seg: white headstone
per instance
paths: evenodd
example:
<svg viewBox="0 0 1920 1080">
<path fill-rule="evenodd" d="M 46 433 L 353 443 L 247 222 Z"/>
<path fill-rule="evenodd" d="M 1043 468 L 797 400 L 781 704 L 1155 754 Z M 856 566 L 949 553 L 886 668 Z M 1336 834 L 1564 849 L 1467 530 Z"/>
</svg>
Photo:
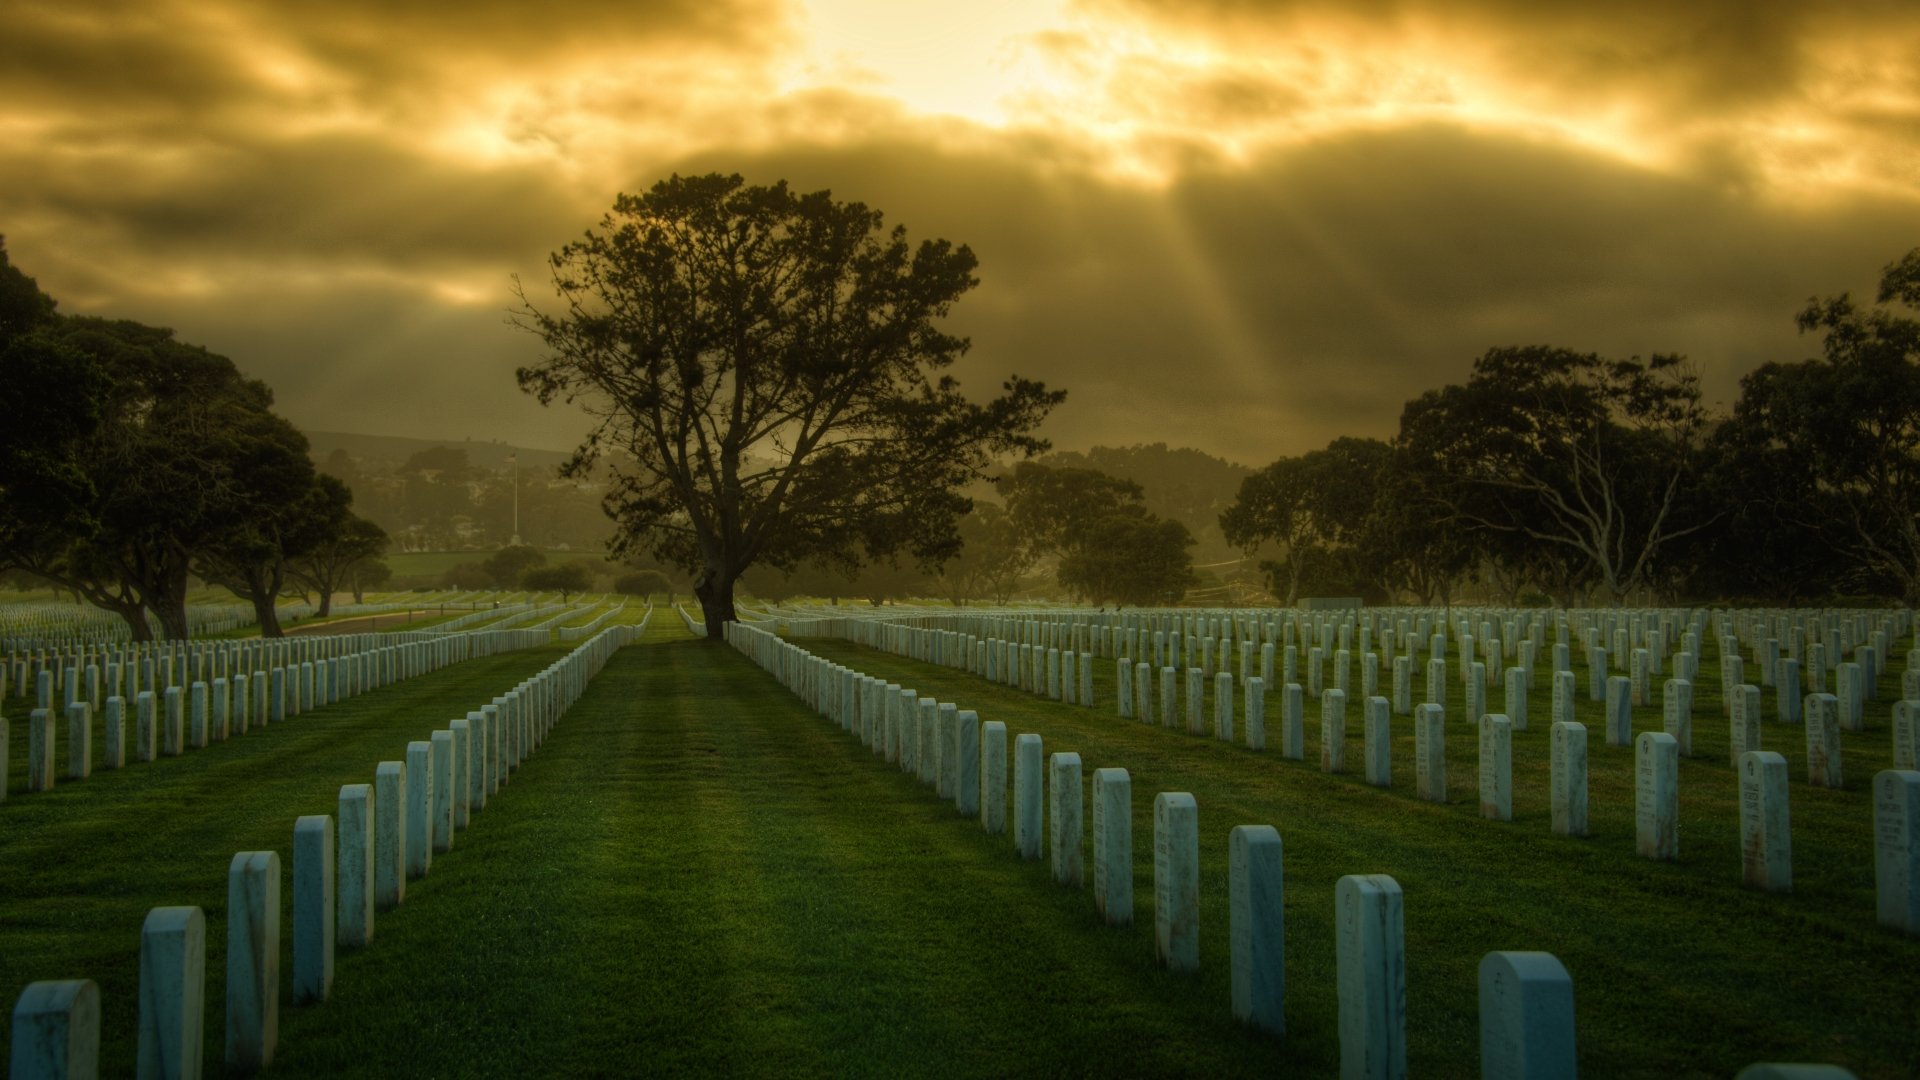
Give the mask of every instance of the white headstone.
<svg viewBox="0 0 1920 1080">
<path fill-rule="evenodd" d="M 1577 1074 L 1574 1005 L 1570 975 L 1554 955 L 1544 952 L 1495 952 L 1485 955 L 1479 966 L 1481 1074 L 1485 1080 L 1572 1080 Z"/>
<path fill-rule="evenodd" d="M 293 854 L 293 1000 L 295 1004 L 322 1002 L 328 997 L 333 979 L 335 950 L 336 856 L 333 819 L 326 815 L 304 815 L 295 821 Z"/>
<path fill-rule="evenodd" d="M 1040 859 L 1043 853 L 1044 809 L 1042 739 L 1038 734 L 1020 734 L 1015 741 L 1015 843 L 1021 857 L 1030 860 Z"/>
<path fill-rule="evenodd" d="M 1097 910 L 1108 926 L 1130 925 L 1133 917 L 1132 814 L 1130 775 L 1124 768 L 1101 768 L 1094 771 L 1093 782 L 1094 897 Z"/>
<path fill-rule="evenodd" d="M 1391 787 L 1391 711 L 1388 699 L 1376 695 L 1365 699 L 1363 711 L 1364 741 L 1364 768 L 1366 783 L 1383 788 Z"/>
<path fill-rule="evenodd" d="M 1328 689 L 1321 695 L 1321 768 L 1323 772 L 1339 774 L 1345 770 L 1346 694 L 1339 689 Z"/>
<path fill-rule="evenodd" d="M 1415 711 L 1416 794 L 1421 799 L 1438 802 L 1446 802 L 1446 768 L 1444 710 L 1440 705 L 1430 703 L 1419 706 Z"/>
<path fill-rule="evenodd" d="M 1244 724 L 1246 745 L 1251 750 L 1264 751 L 1266 742 L 1264 719 L 1265 711 L 1265 680 L 1257 675 L 1245 680 Z"/>
<path fill-rule="evenodd" d="M 1291 760 L 1304 760 L 1304 690 L 1298 683 L 1290 682 L 1284 685 L 1282 693 L 1282 755 Z"/>
<path fill-rule="evenodd" d="M 1631 687 L 1630 682 L 1626 677 L 1615 676 L 1607 680 L 1605 698 L 1605 717 L 1607 744 L 1611 746 L 1627 746 L 1633 743 Z"/>
<path fill-rule="evenodd" d="M 1348 875 L 1339 879 L 1336 889 L 1338 1027 L 1342 1080 L 1404 1080 L 1407 1074 L 1406 1003 L 1403 895 L 1392 876 L 1377 875 Z"/>
<path fill-rule="evenodd" d="M 100 996 L 97 984 L 90 980 L 49 980 L 30 983 L 19 996 L 12 1013 L 9 1076 L 21 1080 L 98 1077 L 99 1068 Z"/>
<path fill-rule="evenodd" d="M 277 1044 L 279 997 L 281 886 L 279 857 L 272 850 L 237 853 L 230 862 L 227 907 L 225 1060 L 229 1071 L 249 1074 L 270 1065 Z"/>
<path fill-rule="evenodd" d="M 1512 744 L 1510 719 L 1502 715 L 1490 714 L 1481 717 L 1479 723 L 1479 791 L 1480 815 L 1484 818 L 1501 821 L 1512 821 Z"/>
<path fill-rule="evenodd" d="M 1808 783 L 1835 789 L 1842 786 L 1843 776 L 1839 716 L 1839 698 L 1834 694 L 1815 693 L 1807 696 L 1804 703 L 1804 711 L 1808 766 Z"/>
<path fill-rule="evenodd" d="M 1587 751 L 1587 734 L 1585 726 L 1576 722 L 1561 721 L 1554 724 L 1551 730 L 1550 792 L 1553 832 L 1563 835 L 1585 837 L 1588 830 Z"/>
<path fill-rule="evenodd" d="M 1677 804 L 1678 766 L 1678 746 L 1673 737 L 1664 733 L 1649 732 L 1641 734 L 1636 743 L 1636 852 L 1643 857 L 1665 861 L 1677 860 L 1679 849 Z"/>
<path fill-rule="evenodd" d="M 1243 825 L 1232 828 L 1229 839 L 1229 873 L 1232 1009 L 1235 1018 L 1276 1035 L 1285 1034 L 1284 864 L 1282 839 L 1271 825 Z"/>
<path fill-rule="evenodd" d="M 1663 683 L 1662 695 L 1663 731 L 1675 738 L 1679 752 L 1683 757 L 1692 755 L 1692 683 L 1686 679 L 1670 678 Z"/>
<path fill-rule="evenodd" d="M 1885 770 L 1876 774 L 1873 785 L 1877 911 L 1878 924 L 1913 935 L 1920 935 L 1920 770 Z"/>
<path fill-rule="evenodd" d="M 189 1078 L 203 1076 L 204 1035 L 205 951 L 206 928 L 203 910 L 196 906 L 151 908 L 142 927 L 140 951 L 138 1052 L 137 1075 L 141 1077 Z"/>
<path fill-rule="evenodd" d="M 336 941 L 343 948 L 361 948 L 371 943 L 375 925 L 375 810 L 373 787 L 367 784 L 350 784 L 340 787 L 337 809 L 337 893 Z"/>
<path fill-rule="evenodd" d="M 1199 880 L 1197 804 L 1190 793 L 1164 792 L 1157 795 L 1154 803 L 1155 902 L 1156 948 L 1159 961 L 1173 970 L 1190 971 L 1199 969 Z"/>
<path fill-rule="evenodd" d="M 1785 758 L 1776 752 L 1749 751 L 1742 755 L 1738 764 L 1743 870 L 1744 883 L 1773 892 L 1790 892 L 1792 882 L 1790 832 L 1788 805 L 1788 766 Z"/>
<path fill-rule="evenodd" d="M 1049 842 L 1051 847 L 1053 876 L 1056 882 L 1076 888 L 1084 884 L 1082 765 L 1079 754 L 1074 752 L 1055 752 L 1049 759 Z"/>
</svg>

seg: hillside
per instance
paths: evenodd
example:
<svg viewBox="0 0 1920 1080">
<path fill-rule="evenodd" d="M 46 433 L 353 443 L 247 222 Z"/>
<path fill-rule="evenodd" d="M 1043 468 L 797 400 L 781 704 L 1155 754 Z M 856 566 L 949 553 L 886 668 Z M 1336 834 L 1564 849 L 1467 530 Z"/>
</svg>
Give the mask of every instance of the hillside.
<svg viewBox="0 0 1920 1080">
<path fill-rule="evenodd" d="M 364 468 L 369 464 L 394 466 L 404 462 L 415 453 L 437 447 L 445 447 L 464 450 L 473 468 L 488 471 L 499 471 L 508 467 L 507 457 L 517 452 L 522 469 L 530 472 L 555 468 L 567 459 L 569 452 L 519 447 L 497 441 L 441 440 L 396 436 L 317 431 L 304 431 L 310 442 L 310 456 L 317 462 L 325 461 L 336 449 L 343 450 Z"/>
</svg>

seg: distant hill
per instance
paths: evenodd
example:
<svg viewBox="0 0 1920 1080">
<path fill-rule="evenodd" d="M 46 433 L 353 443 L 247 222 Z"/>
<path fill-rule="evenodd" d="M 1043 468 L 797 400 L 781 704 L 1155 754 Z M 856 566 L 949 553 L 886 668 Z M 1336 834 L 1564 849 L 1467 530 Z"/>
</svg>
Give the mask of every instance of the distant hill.
<svg viewBox="0 0 1920 1080">
<path fill-rule="evenodd" d="M 1202 563 L 1235 558 L 1241 553 L 1225 541 L 1218 526 L 1218 517 L 1237 497 L 1241 481 L 1256 470 L 1193 449 L 1159 443 L 1119 447 L 1096 446 L 1086 451 L 1058 451 L 1037 459 L 1043 464 L 1058 467 L 1090 468 L 1142 485 L 1144 505 L 1155 514 L 1185 523 L 1196 540 L 1195 560 Z"/>
<path fill-rule="evenodd" d="M 569 456 L 568 452 L 520 447 L 496 441 L 454 440 L 438 440 L 407 437 L 315 431 L 305 431 L 310 443 L 310 456 L 317 462 L 323 461 L 337 449 L 341 449 L 358 462 L 399 465 L 418 452 L 436 447 L 465 449 L 469 461 L 475 468 L 491 471 L 503 470 L 508 467 L 507 456 L 518 452 L 521 468 L 528 470 L 551 469 L 563 463 Z"/>
</svg>

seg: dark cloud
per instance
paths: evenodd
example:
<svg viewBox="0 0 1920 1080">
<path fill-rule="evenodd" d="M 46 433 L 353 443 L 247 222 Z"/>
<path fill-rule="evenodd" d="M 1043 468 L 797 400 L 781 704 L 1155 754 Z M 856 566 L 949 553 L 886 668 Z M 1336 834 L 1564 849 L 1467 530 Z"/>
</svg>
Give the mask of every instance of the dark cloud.
<svg viewBox="0 0 1920 1080">
<path fill-rule="evenodd" d="M 362 1 L 287 10 L 257 4 L 21 4 L 0 41 L 0 120 L 15 137 L 0 161 L 0 226 L 14 258 L 70 310 L 116 314 L 174 327 L 274 385 L 283 413 L 314 428 L 567 444 L 583 427 L 577 412 L 539 408 L 514 388 L 512 370 L 537 356 L 536 341 L 504 326 L 513 274 L 544 294 L 543 256 L 597 221 L 619 190 L 640 191 L 670 173 L 722 170 L 870 203 L 914 233 L 970 243 L 984 283 L 956 307 L 953 324 L 975 342 L 958 374 L 983 395 L 1014 371 L 1070 389 L 1047 432 L 1061 446 L 1167 440 L 1257 464 L 1351 433 L 1389 435 L 1405 400 L 1464 374 L 1489 346 L 1542 342 L 1617 355 L 1678 351 L 1695 358 L 1719 400 L 1757 363 L 1813 353 L 1791 321 L 1809 295 L 1870 290 L 1879 267 L 1920 242 L 1920 205 L 1907 167 L 1920 141 L 1910 94 L 1854 93 L 1790 141 L 1772 140 L 1738 109 L 1814 96 L 1832 75 L 1814 42 L 1878 13 L 1867 4 L 1841 6 L 1816 26 L 1787 5 L 1626 3 L 1583 12 L 1505 2 L 1130 6 L 1181 32 L 1210 35 L 1222 58 L 1102 54 L 1097 31 L 1059 32 L 1039 41 L 1084 78 L 1086 115 L 1116 119 L 1117 136 L 1068 112 L 998 128 L 920 115 L 875 87 L 815 86 L 774 94 L 767 62 L 793 20 L 758 4 L 392 5 Z M 1519 124 L 1474 114 L 1368 114 L 1375 86 L 1446 105 L 1446 79 L 1423 83 L 1348 41 L 1434 28 L 1468 32 L 1509 67 Z M 1585 94 L 1665 107 L 1683 140 L 1656 150 L 1584 143 L 1552 128 L 1553 108 L 1528 111 L 1529 86 L 1558 101 Z M 1903 65 L 1861 40 L 1862 86 L 1896 85 Z M 1283 38 L 1294 62 L 1266 64 L 1262 51 Z"/>
<path fill-rule="evenodd" d="M 1793 95 L 1809 71 L 1810 42 L 1870 34 L 1911 34 L 1920 29 L 1920 8 L 1894 0 L 1840 0 L 1814 5 L 1791 0 L 1611 0 L 1607 3 L 1542 3 L 1534 0 L 1084 0 L 1089 10 L 1141 14 L 1163 27 L 1243 45 L 1251 38 L 1292 39 L 1344 28 L 1364 34 L 1434 34 L 1472 41 L 1558 92 L 1592 95 L 1616 90 L 1642 96 L 1650 91 L 1685 103 L 1689 111 Z"/>
<path fill-rule="evenodd" d="M 975 342 L 961 369 L 964 384 L 986 390 L 1015 370 L 1069 388 L 1071 397 L 1049 428 L 1064 446 L 1168 439 L 1256 464 L 1351 433 L 1390 435 L 1404 403 L 1426 389 L 1465 378 L 1473 359 L 1492 346 L 1541 342 L 1616 355 L 1685 352 L 1701 367 L 1711 397 L 1731 401 L 1740 375 L 1765 361 L 1810 356 L 1817 344 L 1797 337 L 1792 318 L 1810 295 L 1869 287 L 1879 266 L 1920 240 L 1920 208 L 1909 202 L 1863 202 L 1795 211 L 1567 148 L 1436 125 L 1323 140 L 1237 168 L 1191 177 L 1165 192 L 1118 189 L 1074 173 L 1037 170 L 1019 156 L 945 154 L 909 142 L 689 160 L 679 171 L 735 167 L 759 182 L 779 177 L 879 206 L 916 233 L 968 242 L 980 257 L 982 286 L 957 306 L 954 320 Z"/>
</svg>

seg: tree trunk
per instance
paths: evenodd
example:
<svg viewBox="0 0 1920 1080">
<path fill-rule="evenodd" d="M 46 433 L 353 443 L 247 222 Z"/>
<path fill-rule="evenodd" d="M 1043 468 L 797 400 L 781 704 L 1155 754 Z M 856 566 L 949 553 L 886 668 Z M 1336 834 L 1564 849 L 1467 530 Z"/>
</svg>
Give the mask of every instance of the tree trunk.
<svg viewBox="0 0 1920 1080">
<path fill-rule="evenodd" d="M 315 615 L 319 618 L 324 618 L 330 616 L 333 591 L 329 588 L 321 588 L 320 593 L 320 601 Z"/>
<path fill-rule="evenodd" d="M 154 638 L 152 628 L 147 622 L 145 608 L 137 604 L 127 606 L 117 605 L 105 605 L 128 624 L 134 642 L 151 642 Z"/>
<path fill-rule="evenodd" d="M 283 630 L 278 621 L 274 595 L 255 592 L 251 599 L 262 638 L 281 638 L 285 636 Z"/>
<path fill-rule="evenodd" d="M 172 641 L 186 641 L 190 636 L 184 598 L 177 601 L 168 598 L 156 606 L 153 613 L 161 624 L 161 635 L 164 639 Z"/>
<path fill-rule="evenodd" d="M 695 583 L 693 592 L 701 604 L 708 640 L 723 640 L 725 623 L 736 621 L 737 617 L 733 599 L 734 577 L 709 567 Z"/>
</svg>

